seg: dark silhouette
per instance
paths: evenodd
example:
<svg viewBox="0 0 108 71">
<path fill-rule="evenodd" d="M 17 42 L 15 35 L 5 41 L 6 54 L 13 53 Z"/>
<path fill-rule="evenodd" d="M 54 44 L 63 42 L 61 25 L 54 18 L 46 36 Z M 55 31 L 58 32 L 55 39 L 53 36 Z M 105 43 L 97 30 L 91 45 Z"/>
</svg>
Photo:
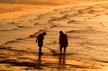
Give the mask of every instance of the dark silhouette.
<svg viewBox="0 0 108 71">
<path fill-rule="evenodd" d="M 60 50 L 60 54 L 62 54 L 62 50 L 64 47 L 64 55 L 66 53 L 66 49 L 68 45 L 68 39 L 66 33 L 65 35 L 62 31 L 58 32 L 60 33 L 59 40 Z"/>
<path fill-rule="evenodd" d="M 44 37 L 45 34 L 46 36 L 46 32 L 44 32 L 40 34 L 36 37 L 36 42 L 38 43 L 39 51 L 38 56 L 39 54 L 39 60 L 41 60 L 41 55 L 43 55 L 42 50 L 43 43 Z"/>
<path fill-rule="evenodd" d="M 44 67 L 46 66 L 42 64 L 39 64 L 39 62 L 29 62 L 21 61 L 23 62 L 19 61 L 6 59 L 4 60 L 0 60 L 0 64 L 8 64 L 12 66 L 20 66 L 18 67 L 22 66 L 20 67 L 25 67 L 25 70 L 28 69 L 26 70 L 30 69 L 28 70 L 32 69 L 36 69 L 40 70 Z M 6 71 L 4 70 L 0 70 L 1 71 Z"/>
</svg>

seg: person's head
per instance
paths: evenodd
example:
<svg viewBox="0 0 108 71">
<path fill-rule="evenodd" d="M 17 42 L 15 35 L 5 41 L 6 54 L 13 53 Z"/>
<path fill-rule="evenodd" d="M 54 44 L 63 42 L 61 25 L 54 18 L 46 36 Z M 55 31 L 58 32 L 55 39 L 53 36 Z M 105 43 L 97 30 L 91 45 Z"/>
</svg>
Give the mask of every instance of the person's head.
<svg viewBox="0 0 108 71">
<path fill-rule="evenodd" d="M 63 34 L 63 31 L 58 32 L 61 34 Z"/>
<path fill-rule="evenodd" d="M 43 35 L 46 35 L 46 32 L 43 32 Z"/>
</svg>

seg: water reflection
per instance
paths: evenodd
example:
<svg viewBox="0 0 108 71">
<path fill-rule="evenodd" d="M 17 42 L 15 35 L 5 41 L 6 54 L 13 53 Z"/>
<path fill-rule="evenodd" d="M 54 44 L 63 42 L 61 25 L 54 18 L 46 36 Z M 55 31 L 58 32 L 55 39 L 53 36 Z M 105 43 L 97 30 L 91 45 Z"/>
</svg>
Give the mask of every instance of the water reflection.
<svg viewBox="0 0 108 71">
<path fill-rule="evenodd" d="M 59 64 L 61 65 L 65 65 L 65 56 L 66 58 L 65 54 L 59 54 Z"/>
<path fill-rule="evenodd" d="M 41 64 L 41 56 L 43 55 L 39 54 L 38 55 L 38 64 Z"/>
<path fill-rule="evenodd" d="M 38 60 L 41 61 L 41 54 L 38 54 Z"/>
<path fill-rule="evenodd" d="M 41 57 L 41 54 L 39 54 L 38 57 L 37 64 L 36 68 L 41 69 L 43 68 Z"/>
<path fill-rule="evenodd" d="M 58 57 L 58 64 L 56 66 L 55 63 L 51 63 L 53 62 L 49 63 L 51 61 L 49 60 L 48 59 L 48 63 L 44 63 L 43 62 L 41 56 L 43 55 L 39 54 L 38 57 L 38 67 L 39 69 L 43 69 L 43 67 L 48 68 L 46 67 L 51 68 L 49 67 L 53 68 L 51 67 L 57 67 L 57 70 L 60 71 L 64 71 L 66 67 L 66 55 L 64 54 L 59 54 Z"/>
<path fill-rule="evenodd" d="M 66 58 L 65 54 L 59 54 L 59 62 L 58 67 L 58 71 L 65 71 L 66 65 L 65 66 L 66 62 Z"/>
</svg>

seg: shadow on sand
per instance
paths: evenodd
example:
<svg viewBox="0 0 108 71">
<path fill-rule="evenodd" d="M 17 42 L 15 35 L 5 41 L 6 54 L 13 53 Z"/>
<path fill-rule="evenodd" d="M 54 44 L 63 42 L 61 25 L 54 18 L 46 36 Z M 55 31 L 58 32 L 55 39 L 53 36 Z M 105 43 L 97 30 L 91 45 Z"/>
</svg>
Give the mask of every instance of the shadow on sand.
<svg viewBox="0 0 108 71">
<path fill-rule="evenodd" d="M 57 68 L 63 66 L 61 65 L 65 65 L 65 55 L 61 55 L 60 53 L 59 57 L 58 61 L 59 60 L 58 64 L 54 63 L 55 64 L 51 63 L 50 65 L 50 61 L 43 63 L 43 60 L 41 60 L 41 55 L 39 55 L 37 60 L 35 61 L 22 61 L 10 59 L 2 59 L 0 60 L 0 64 L 10 64 L 8 65 L 12 66 L 25 67 L 25 71 L 27 69 L 28 70 L 35 69 L 39 69 L 40 70 L 46 67 L 46 68 L 49 67 L 47 68 L 52 68 L 53 66 L 56 67 L 56 65 L 60 65 L 58 66 L 57 67 Z"/>
<path fill-rule="evenodd" d="M 27 69 L 32 69 L 30 68 L 35 69 L 44 69 L 41 67 L 48 66 L 46 65 L 41 63 L 41 60 L 39 60 L 35 62 L 21 62 L 14 60 L 0 60 L 0 64 L 8 64 L 12 66 L 21 66 L 29 68 Z"/>
</svg>

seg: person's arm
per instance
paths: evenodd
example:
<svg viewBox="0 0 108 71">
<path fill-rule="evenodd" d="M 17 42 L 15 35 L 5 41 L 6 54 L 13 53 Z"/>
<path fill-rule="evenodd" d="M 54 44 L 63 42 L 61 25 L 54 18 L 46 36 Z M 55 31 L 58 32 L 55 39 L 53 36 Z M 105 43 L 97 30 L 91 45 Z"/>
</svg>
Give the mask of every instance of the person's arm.
<svg viewBox="0 0 108 71">
<path fill-rule="evenodd" d="M 61 44 L 61 34 L 59 37 L 59 44 Z"/>
<path fill-rule="evenodd" d="M 37 35 L 35 43 L 36 42 L 37 44 L 38 40 L 38 37 Z"/>
<path fill-rule="evenodd" d="M 37 44 L 37 40 L 36 38 L 36 42 Z"/>
<path fill-rule="evenodd" d="M 68 39 L 67 35 L 65 35 L 66 37 L 66 43 L 68 47 Z"/>
</svg>

